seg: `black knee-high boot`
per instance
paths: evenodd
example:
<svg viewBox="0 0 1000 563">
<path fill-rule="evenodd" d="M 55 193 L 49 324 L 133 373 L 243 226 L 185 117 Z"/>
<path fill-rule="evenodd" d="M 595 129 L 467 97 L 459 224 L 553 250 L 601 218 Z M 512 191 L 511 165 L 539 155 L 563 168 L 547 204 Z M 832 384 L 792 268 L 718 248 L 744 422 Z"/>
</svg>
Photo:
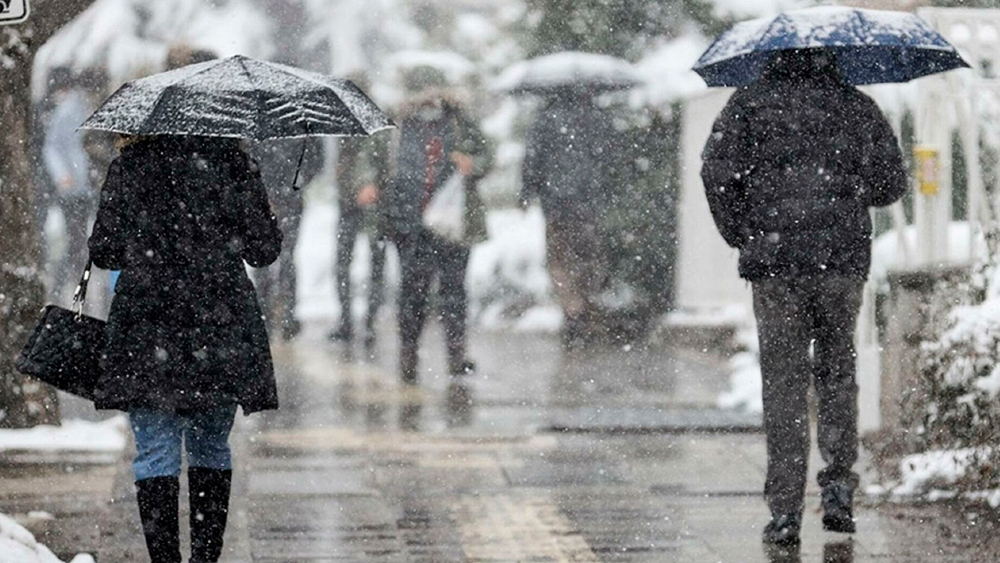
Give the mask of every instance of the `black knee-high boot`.
<svg viewBox="0 0 1000 563">
<path fill-rule="evenodd" d="M 175 477 L 154 477 L 136 482 L 136 496 L 148 552 L 152 563 L 181 563 L 179 543 L 178 503 L 179 489 L 179 479 Z"/>
<path fill-rule="evenodd" d="M 231 470 L 218 470 L 194 467 L 190 467 L 188 471 L 191 543 L 192 548 L 191 563 L 216 563 L 222 555 L 223 538 L 227 523 L 231 486 Z"/>
</svg>

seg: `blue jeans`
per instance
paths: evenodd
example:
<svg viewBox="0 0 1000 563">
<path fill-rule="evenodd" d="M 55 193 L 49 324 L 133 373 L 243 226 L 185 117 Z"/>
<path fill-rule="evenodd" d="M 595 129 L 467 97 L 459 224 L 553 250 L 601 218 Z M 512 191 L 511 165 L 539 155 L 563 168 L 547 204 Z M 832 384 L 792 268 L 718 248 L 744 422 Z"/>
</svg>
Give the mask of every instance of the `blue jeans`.
<svg viewBox="0 0 1000 563">
<path fill-rule="evenodd" d="M 236 405 L 229 405 L 209 410 L 182 414 L 150 410 L 137 409 L 130 411 L 129 416 L 137 451 L 133 464 L 136 481 L 157 477 L 170 477 L 179 476 L 181 467 L 181 451 L 182 439 L 187 452 L 188 466 L 193 467 L 222 470 L 231 470 L 231 452 L 228 440 L 236 412 Z"/>
</svg>

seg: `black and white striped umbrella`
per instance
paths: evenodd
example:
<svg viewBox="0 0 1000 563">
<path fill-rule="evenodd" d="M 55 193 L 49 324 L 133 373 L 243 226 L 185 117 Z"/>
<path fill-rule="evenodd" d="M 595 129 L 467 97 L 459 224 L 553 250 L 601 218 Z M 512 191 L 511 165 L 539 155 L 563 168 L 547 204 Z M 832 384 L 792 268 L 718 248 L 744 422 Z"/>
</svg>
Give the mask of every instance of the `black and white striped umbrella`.
<svg viewBox="0 0 1000 563">
<path fill-rule="evenodd" d="M 128 82 L 111 95 L 79 128 L 133 135 L 190 135 L 245 138 L 259 140 L 316 136 L 366 136 L 395 125 L 354 83 L 293 67 L 236 56 L 188 66 Z"/>
</svg>

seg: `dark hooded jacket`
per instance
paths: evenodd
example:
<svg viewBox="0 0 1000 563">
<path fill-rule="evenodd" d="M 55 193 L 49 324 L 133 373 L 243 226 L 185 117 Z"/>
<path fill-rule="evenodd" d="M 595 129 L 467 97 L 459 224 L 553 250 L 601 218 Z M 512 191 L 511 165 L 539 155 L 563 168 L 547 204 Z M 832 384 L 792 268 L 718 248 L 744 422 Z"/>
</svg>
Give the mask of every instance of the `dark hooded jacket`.
<svg viewBox="0 0 1000 563">
<path fill-rule="evenodd" d="M 118 409 L 145 408 L 175 412 L 237 402 L 246 413 L 277 407 L 277 395 L 267 336 L 255 292 L 243 262 L 259 268 L 274 262 L 280 252 L 281 236 L 256 165 L 234 140 L 174 137 L 159 137 L 126 146 L 110 166 L 89 246 L 93 262 L 100 267 L 121 270 L 106 330 L 106 345 L 95 403 L 97 407 Z"/>
<path fill-rule="evenodd" d="M 590 96 L 565 93 L 548 100 L 537 112 L 526 138 L 526 152 L 522 167 L 521 200 L 526 201 L 537 195 L 548 221 L 569 221 L 590 220 L 609 209 L 608 198 L 613 191 L 615 159 L 619 155 L 614 146 L 621 138 L 612 125 L 610 112 L 595 105 Z"/>
<path fill-rule="evenodd" d="M 786 53 L 773 59 L 760 80 L 736 91 L 716 121 L 702 156 L 702 177 L 715 223 L 728 244 L 740 250 L 740 275 L 747 279 L 835 274 L 866 278 L 870 267 L 872 226 L 868 207 L 889 205 L 899 199 L 906 189 L 907 177 L 898 143 L 892 129 L 873 100 L 841 80 L 832 59 L 822 54 Z"/>
</svg>

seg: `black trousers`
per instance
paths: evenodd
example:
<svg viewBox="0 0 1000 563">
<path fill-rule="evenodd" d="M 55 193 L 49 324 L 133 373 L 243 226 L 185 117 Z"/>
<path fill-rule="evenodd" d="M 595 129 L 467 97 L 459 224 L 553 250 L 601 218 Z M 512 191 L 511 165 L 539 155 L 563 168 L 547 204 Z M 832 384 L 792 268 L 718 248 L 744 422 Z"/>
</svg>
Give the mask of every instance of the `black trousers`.
<svg viewBox="0 0 1000 563">
<path fill-rule="evenodd" d="M 400 367 L 403 378 L 412 378 L 416 375 L 419 340 L 426 321 L 432 284 L 436 276 L 439 281 L 438 299 L 439 317 L 445 332 L 449 366 L 452 371 L 459 370 L 466 357 L 467 295 L 465 285 L 466 272 L 470 254 L 470 247 L 450 242 L 425 230 L 417 234 L 401 237 L 397 240 L 402 272 L 401 292 L 399 299 Z"/>
<path fill-rule="evenodd" d="M 771 279 L 753 282 L 754 310 L 758 325 L 763 386 L 764 421 L 767 443 L 768 462 L 765 495 L 773 515 L 802 513 L 810 443 L 807 395 L 810 382 L 814 382 L 818 403 L 818 444 L 825 467 L 818 475 L 819 484 L 824 487 L 836 483 L 857 487 L 858 476 L 851 470 L 858 456 L 856 360 L 854 341 L 856 321 L 862 301 L 864 281 L 856 277 L 825 276 L 812 278 Z"/>
<path fill-rule="evenodd" d="M 294 258 L 301 223 L 303 208 L 301 197 L 287 201 L 274 205 L 279 214 L 279 225 L 283 236 L 281 252 L 277 261 L 266 269 L 260 270 L 256 273 L 257 289 L 270 330 L 283 326 L 287 323 L 295 323 L 295 309 L 297 302 L 297 273 Z"/>
<path fill-rule="evenodd" d="M 338 299 L 341 307 L 341 324 L 349 335 L 353 327 L 351 315 L 352 291 L 350 270 L 357 238 L 365 229 L 367 219 L 364 210 L 341 205 L 341 213 L 337 230 L 337 249 L 336 282 Z M 386 256 L 386 244 L 377 237 L 369 235 L 369 245 L 371 253 L 371 266 L 368 290 L 368 305 L 365 323 L 366 331 L 371 335 L 377 315 L 384 298 L 384 272 Z"/>
</svg>

